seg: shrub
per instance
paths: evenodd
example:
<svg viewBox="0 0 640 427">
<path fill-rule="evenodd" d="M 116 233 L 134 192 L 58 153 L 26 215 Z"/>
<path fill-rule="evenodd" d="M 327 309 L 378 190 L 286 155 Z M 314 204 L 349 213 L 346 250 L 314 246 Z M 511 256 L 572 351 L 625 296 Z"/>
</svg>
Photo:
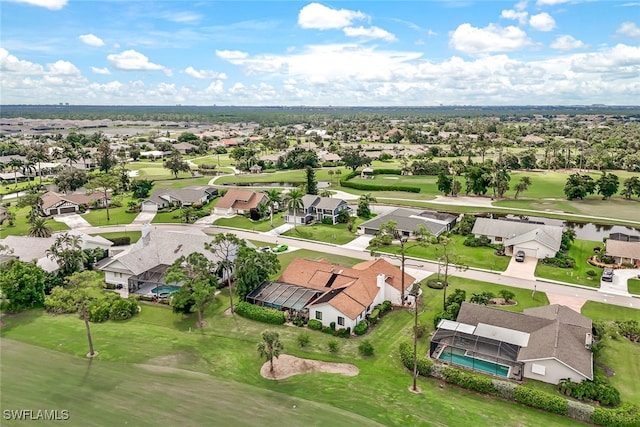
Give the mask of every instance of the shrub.
<svg viewBox="0 0 640 427">
<path fill-rule="evenodd" d="M 349 338 L 350 334 L 350 329 L 348 328 L 339 328 L 339 329 L 335 331 L 335 335 L 342 338 Z"/>
<path fill-rule="evenodd" d="M 467 237 L 463 243 L 465 246 L 472 247 L 485 247 L 490 245 L 491 243 L 490 239 L 486 236 L 481 236 L 477 238 L 475 236 L 471 235 Z"/>
<path fill-rule="evenodd" d="M 413 354 L 413 350 L 412 345 L 405 341 L 400 344 L 399 347 L 400 358 L 403 365 L 408 369 L 413 372 L 414 367 Z M 419 375 L 424 376 L 428 376 L 431 372 L 433 362 L 429 359 L 423 356 L 417 356 L 417 371 Z"/>
<path fill-rule="evenodd" d="M 364 318 L 362 321 L 357 324 L 354 328 L 354 333 L 357 335 L 361 335 L 365 334 L 368 328 L 368 321 Z"/>
<path fill-rule="evenodd" d="M 328 225 L 333 225 L 333 219 L 330 217 L 326 217 L 321 220 L 322 225 L 323 224 Z"/>
<path fill-rule="evenodd" d="M 514 299 L 515 297 L 515 293 L 507 289 L 503 289 L 498 292 L 499 296 L 503 298 L 506 301 L 504 302 L 508 302 Z"/>
<path fill-rule="evenodd" d="M 374 353 L 374 348 L 370 341 L 366 339 L 360 343 L 358 347 L 359 351 L 362 356 L 372 356 Z"/>
<path fill-rule="evenodd" d="M 299 317 L 297 317 L 292 320 L 292 324 L 296 325 L 294 326 L 303 327 L 304 325 L 304 321 Z"/>
<path fill-rule="evenodd" d="M 334 334 L 334 330 L 329 327 L 325 326 L 320 330 L 324 333 L 333 335 Z"/>
<path fill-rule="evenodd" d="M 335 330 L 335 322 L 330 322 L 330 328 L 331 330 Z"/>
<path fill-rule="evenodd" d="M 106 239 L 110 241 L 113 242 L 113 246 L 123 246 L 130 245 L 131 243 L 131 238 L 128 236 L 121 236 L 119 237 L 114 237 Z"/>
<path fill-rule="evenodd" d="M 590 405 L 576 401 L 568 400 L 568 416 L 574 419 L 587 423 L 591 421 L 591 418 L 594 412 L 594 407 Z"/>
<path fill-rule="evenodd" d="M 310 319 L 307 324 L 308 328 L 314 330 L 322 330 L 323 326 L 321 322 L 321 321 L 314 319 Z"/>
<path fill-rule="evenodd" d="M 236 304 L 235 311 L 238 315 L 254 320 L 266 323 L 280 325 L 285 323 L 286 319 L 284 312 L 264 307 L 254 305 L 247 302 L 241 301 Z"/>
<path fill-rule="evenodd" d="M 493 293 L 488 291 L 485 291 L 481 293 L 473 293 L 470 299 L 470 302 L 473 303 L 481 305 L 487 305 L 492 298 L 494 298 L 494 294 Z"/>
<path fill-rule="evenodd" d="M 60 286 L 57 286 L 52 289 L 51 294 L 45 297 L 44 306 L 46 311 L 55 314 L 60 314 L 73 313 L 77 311 L 77 309 L 70 291 Z"/>
<path fill-rule="evenodd" d="M 297 342 L 300 348 L 304 347 L 308 345 L 310 341 L 310 337 L 308 333 L 304 331 L 297 336 Z"/>
<path fill-rule="evenodd" d="M 327 344 L 328 348 L 331 353 L 337 353 L 339 349 L 339 344 L 337 340 L 333 339 L 330 339 Z"/>
<path fill-rule="evenodd" d="M 495 394 L 500 397 L 507 400 L 513 400 L 514 391 L 517 386 L 517 384 L 511 382 L 494 379 L 492 379 L 493 389 L 495 390 Z"/>
<path fill-rule="evenodd" d="M 636 426 L 640 425 L 640 407 L 628 403 L 614 409 L 599 407 L 595 407 L 591 418 L 591 422 L 598 425 L 605 426 L 628 427 Z"/>
<path fill-rule="evenodd" d="M 445 285 L 445 283 L 443 280 L 433 279 L 428 279 L 426 283 L 428 288 L 435 289 L 443 289 Z"/>
<path fill-rule="evenodd" d="M 375 308 L 369 315 L 368 318 L 368 322 L 373 325 L 374 325 L 378 322 L 380 313 L 379 309 Z"/>
<path fill-rule="evenodd" d="M 420 187 L 416 187 L 403 185 L 395 185 L 387 186 L 370 183 L 356 182 L 351 182 L 350 180 L 355 177 L 358 176 L 358 172 L 352 172 L 345 176 L 340 179 L 340 185 L 344 187 L 352 188 L 360 190 L 369 191 L 403 191 L 415 193 L 419 193 L 421 191 Z"/>
<path fill-rule="evenodd" d="M 129 319 L 135 315 L 138 311 L 138 303 L 133 299 L 129 299 L 119 298 L 112 302 L 109 312 L 109 320 L 124 320 Z"/>
<path fill-rule="evenodd" d="M 574 259 L 566 255 L 559 251 L 555 257 L 551 258 L 547 257 L 542 260 L 542 263 L 556 267 L 561 268 L 574 268 L 576 264 Z"/>
<path fill-rule="evenodd" d="M 419 324 L 414 326 L 414 333 L 416 334 L 417 338 L 421 338 L 424 334 L 425 333 L 427 328 L 426 325 L 423 324 Z"/>
<path fill-rule="evenodd" d="M 586 275 L 590 277 L 594 277 L 598 274 L 593 270 L 590 269 L 586 271 Z"/>
<path fill-rule="evenodd" d="M 495 394 L 496 392 L 490 377 L 468 372 L 449 367 L 443 370 L 443 375 L 448 383 L 454 384 L 467 389 L 489 394 Z"/>
<path fill-rule="evenodd" d="M 385 313 L 391 310 L 392 309 L 392 305 L 391 301 L 387 300 L 385 300 L 380 306 L 380 311 L 381 313 Z"/>
<path fill-rule="evenodd" d="M 640 342 L 640 323 L 635 320 L 626 320 L 628 321 L 618 322 L 617 324 L 619 333 L 628 339 L 633 342 Z"/>
<path fill-rule="evenodd" d="M 106 300 L 99 300 L 88 306 L 87 312 L 89 321 L 97 323 L 103 322 L 109 319 L 110 312 L 110 308 L 111 304 Z"/>
<path fill-rule="evenodd" d="M 531 407 L 542 409 L 549 412 L 561 415 L 568 415 L 568 407 L 567 400 L 563 397 L 554 395 L 535 389 L 522 386 L 518 386 L 514 391 L 514 400 Z"/>
</svg>

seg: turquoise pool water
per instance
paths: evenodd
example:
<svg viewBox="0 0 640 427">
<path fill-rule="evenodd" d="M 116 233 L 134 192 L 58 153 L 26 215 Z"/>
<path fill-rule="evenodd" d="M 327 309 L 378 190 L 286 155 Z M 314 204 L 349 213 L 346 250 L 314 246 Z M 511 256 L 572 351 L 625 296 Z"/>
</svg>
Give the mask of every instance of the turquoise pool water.
<svg viewBox="0 0 640 427">
<path fill-rule="evenodd" d="M 172 293 L 180 289 L 181 288 L 177 286 L 173 286 L 165 285 L 166 286 L 161 286 L 154 288 L 151 290 L 151 294 L 157 295 L 168 294 Z"/>
<path fill-rule="evenodd" d="M 508 377 L 509 373 L 509 367 L 480 359 L 478 359 L 464 355 L 452 353 L 446 350 L 440 354 L 439 359 L 478 370 L 499 376 Z"/>
</svg>

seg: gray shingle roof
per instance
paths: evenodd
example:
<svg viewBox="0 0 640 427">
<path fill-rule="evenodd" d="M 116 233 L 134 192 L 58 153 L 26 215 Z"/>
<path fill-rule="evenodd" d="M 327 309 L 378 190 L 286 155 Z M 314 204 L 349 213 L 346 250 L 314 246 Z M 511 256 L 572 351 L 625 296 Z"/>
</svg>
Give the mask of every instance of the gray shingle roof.
<svg viewBox="0 0 640 427">
<path fill-rule="evenodd" d="M 542 228 L 537 228 L 527 232 L 518 236 L 508 239 L 504 241 L 504 246 L 509 246 L 516 245 L 527 242 L 531 241 L 535 241 L 557 252 L 560 248 L 561 240 L 561 232 L 560 235 L 560 239 L 559 240 L 555 238 Z"/>
<path fill-rule="evenodd" d="M 493 236 L 502 237 L 505 241 L 504 245 L 508 245 L 506 241 L 526 234 L 538 229 L 545 233 L 538 235 L 532 234 L 526 237 L 540 239 L 539 242 L 551 248 L 557 248 L 556 251 L 559 250 L 563 230 L 561 226 L 548 225 L 537 223 L 515 221 L 489 218 L 477 218 L 471 233 L 476 235 Z M 523 241 L 515 241 L 519 244 Z M 510 245 L 515 243 L 508 243 Z"/>
<path fill-rule="evenodd" d="M 419 225 L 424 225 L 431 234 L 438 235 L 447 229 L 446 222 L 441 220 L 437 220 L 427 215 L 423 215 L 424 210 L 420 210 L 404 208 L 399 208 L 385 215 L 380 215 L 370 220 L 360 224 L 359 228 L 368 228 L 378 230 L 382 224 L 391 221 L 396 221 L 398 230 L 412 233 L 418 230 Z"/>
</svg>

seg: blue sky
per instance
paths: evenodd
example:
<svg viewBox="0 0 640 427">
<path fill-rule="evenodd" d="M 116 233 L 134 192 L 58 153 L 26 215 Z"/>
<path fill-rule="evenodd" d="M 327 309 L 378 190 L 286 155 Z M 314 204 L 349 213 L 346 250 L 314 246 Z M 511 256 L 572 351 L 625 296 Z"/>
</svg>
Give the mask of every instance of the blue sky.
<svg viewBox="0 0 640 427">
<path fill-rule="evenodd" d="M 5 104 L 41 104 L 60 103 L 106 105 L 310 105 L 359 106 L 507 105 L 640 104 L 640 0 L 605 1 L 577 0 L 480 1 L 460 0 L 314 2 L 288 1 L 186 1 L 0 0 L 0 103 Z"/>
</svg>

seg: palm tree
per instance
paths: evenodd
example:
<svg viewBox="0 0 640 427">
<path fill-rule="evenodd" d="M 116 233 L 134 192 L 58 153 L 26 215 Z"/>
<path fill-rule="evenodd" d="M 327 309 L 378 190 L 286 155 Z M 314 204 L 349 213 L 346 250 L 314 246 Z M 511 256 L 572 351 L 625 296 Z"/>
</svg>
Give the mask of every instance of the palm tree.
<svg viewBox="0 0 640 427">
<path fill-rule="evenodd" d="M 303 201 L 304 192 L 300 189 L 296 188 L 297 189 L 293 189 L 287 194 L 286 199 L 287 208 L 289 211 L 293 211 L 294 223 L 294 228 L 298 227 L 297 226 L 297 210 L 303 209 L 304 206 Z"/>
<path fill-rule="evenodd" d="M 85 149 L 80 149 L 78 152 L 78 157 L 83 160 L 83 163 L 86 171 L 88 169 L 87 164 L 87 160 L 92 159 L 92 153 Z"/>
<path fill-rule="evenodd" d="M 281 193 L 276 189 L 269 189 L 265 191 L 270 210 L 270 224 L 273 229 L 273 218 L 275 206 L 281 203 Z"/>
<path fill-rule="evenodd" d="M 279 338 L 279 334 L 274 331 L 264 331 L 262 334 L 263 341 L 258 344 L 257 349 L 260 356 L 265 358 L 266 360 L 270 362 L 270 372 L 274 372 L 273 357 L 278 358 L 281 352 L 285 348 Z"/>
<path fill-rule="evenodd" d="M 515 188 L 516 192 L 514 198 L 517 199 L 518 195 L 522 192 L 527 190 L 528 189 L 532 182 L 530 177 L 525 176 L 520 178 L 520 181 L 516 184 Z"/>
<path fill-rule="evenodd" d="M 38 145 L 27 155 L 27 159 L 29 159 L 37 164 L 38 168 L 38 173 L 40 184 L 42 183 L 41 162 L 45 162 L 50 160 L 49 157 L 44 150 L 44 146 Z"/>
<path fill-rule="evenodd" d="M 29 231 L 29 236 L 36 237 L 47 238 L 51 236 L 52 232 L 51 228 L 47 224 L 46 219 L 38 216 L 33 218 Z"/>
<path fill-rule="evenodd" d="M 15 158 L 11 158 L 7 165 L 10 167 L 14 174 L 14 181 L 16 188 L 17 186 L 17 174 L 18 170 L 24 166 L 24 162 L 20 159 Z"/>
</svg>

